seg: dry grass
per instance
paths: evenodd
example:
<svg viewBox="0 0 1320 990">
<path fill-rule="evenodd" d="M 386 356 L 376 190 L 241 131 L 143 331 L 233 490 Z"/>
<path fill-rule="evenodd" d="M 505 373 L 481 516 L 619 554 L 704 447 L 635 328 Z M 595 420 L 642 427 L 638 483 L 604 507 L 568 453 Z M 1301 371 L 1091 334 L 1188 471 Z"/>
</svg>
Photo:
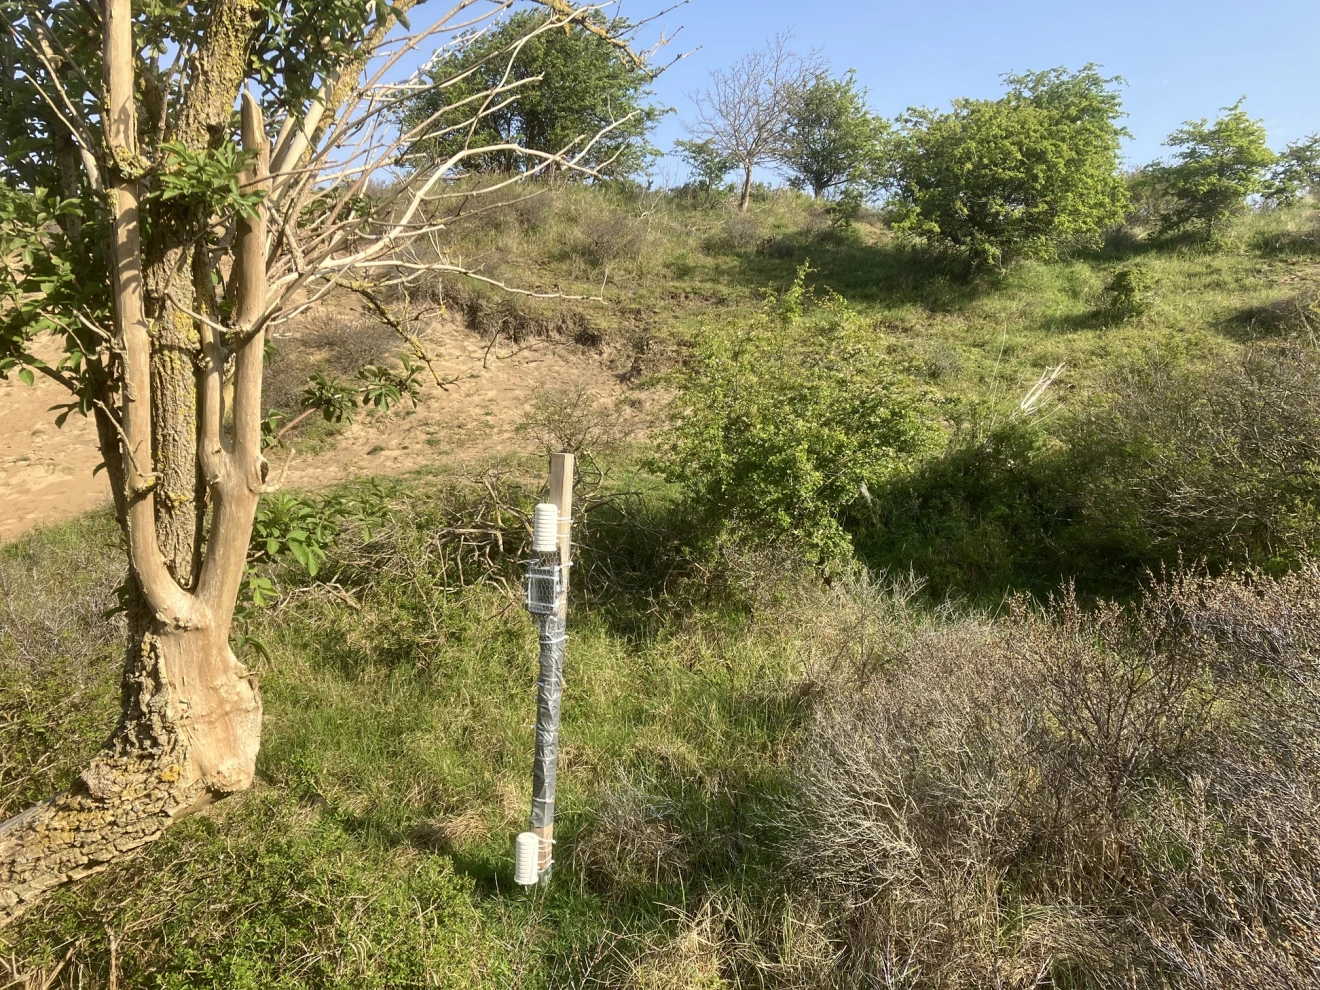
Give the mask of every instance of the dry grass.
<svg viewBox="0 0 1320 990">
<path fill-rule="evenodd" d="M 691 865 L 690 841 L 680 817 L 680 811 L 673 801 L 657 794 L 654 787 L 643 787 L 625 779 L 604 793 L 589 832 L 572 846 L 573 871 L 599 890 L 616 892 L 634 885 L 660 885 L 681 882 Z"/>
</svg>

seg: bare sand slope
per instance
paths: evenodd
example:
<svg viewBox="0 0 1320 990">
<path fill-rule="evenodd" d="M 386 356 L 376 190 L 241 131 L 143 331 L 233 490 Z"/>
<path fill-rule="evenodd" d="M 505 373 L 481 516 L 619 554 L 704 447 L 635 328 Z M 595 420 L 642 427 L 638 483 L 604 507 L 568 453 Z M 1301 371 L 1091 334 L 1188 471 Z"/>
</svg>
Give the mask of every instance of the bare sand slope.
<svg viewBox="0 0 1320 990">
<path fill-rule="evenodd" d="M 616 367 L 608 358 L 574 345 L 544 339 L 518 348 L 505 344 L 487 354 L 488 342 L 458 324 L 441 324 L 426 336 L 427 349 L 441 358 L 435 367 L 443 379 L 461 379 L 446 390 L 438 389 L 428 377 L 423 400 L 416 410 L 407 405 L 382 416 L 361 414 L 335 438 L 331 448 L 315 454 L 301 453 L 296 437 L 291 444 L 295 455 L 285 468 L 288 452 L 271 451 L 271 479 L 291 488 L 317 488 L 355 477 L 398 474 L 441 462 L 453 464 L 506 452 L 536 452 L 518 428 L 537 388 L 582 383 L 599 402 L 616 402 L 627 389 L 618 375 L 627 365 Z M 641 425 L 643 414 L 634 416 Z"/>
<path fill-rule="evenodd" d="M 39 375 L 32 387 L 11 376 L 9 381 L 0 381 L 0 544 L 12 539 L 26 530 L 84 512 L 109 501 L 111 492 L 104 471 L 93 476 L 94 469 L 101 463 L 94 424 L 75 413 L 68 418 L 63 428 L 56 428 L 54 421 L 59 412 L 51 407 L 68 401 L 68 393 L 56 383 Z M 37 350 L 42 360 L 54 360 L 57 352 Z"/>
<path fill-rule="evenodd" d="M 427 348 L 441 359 L 436 368 L 444 378 L 461 378 L 445 392 L 428 381 L 421 405 L 380 415 L 361 414 L 331 440 L 310 445 L 293 435 L 285 449 L 271 451 L 272 480 L 288 488 L 316 488 L 357 477 L 402 473 L 439 462 L 451 464 L 503 452 L 528 449 L 528 441 L 516 429 L 536 388 L 563 383 L 583 383 L 604 402 L 616 400 L 626 389 L 608 358 L 577 346 L 545 340 L 518 349 L 505 344 L 487 354 L 488 342 L 458 324 L 441 324 L 427 333 Z M 74 414 L 57 430 L 51 406 L 66 400 L 57 384 L 40 378 L 32 388 L 14 379 L 0 384 L 0 544 L 32 528 L 68 518 L 110 502 L 110 494 L 104 471 L 92 476 L 100 460 L 93 423 Z M 324 332 L 323 324 L 319 331 L 290 330 L 276 340 L 277 346 L 293 350 L 303 345 L 296 339 L 302 332 Z"/>
</svg>

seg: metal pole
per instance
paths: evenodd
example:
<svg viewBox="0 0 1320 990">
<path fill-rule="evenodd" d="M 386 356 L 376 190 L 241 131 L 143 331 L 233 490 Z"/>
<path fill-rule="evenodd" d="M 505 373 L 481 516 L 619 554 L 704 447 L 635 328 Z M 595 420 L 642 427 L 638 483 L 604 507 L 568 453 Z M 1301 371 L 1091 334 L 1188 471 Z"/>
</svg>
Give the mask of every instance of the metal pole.
<svg viewBox="0 0 1320 990">
<path fill-rule="evenodd" d="M 542 557 L 541 564 L 558 565 L 563 569 L 561 591 L 553 614 L 540 616 L 540 662 L 538 682 L 536 749 L 533 771 L 533 799 L 530 829 L 540 839 L 538 871 L 540 885 L 548 884 L 551 875 L 553 855 L 554 813 L 561 702 L 564 679 L 563 664 L 566 639 L 567 602 L 572 551 L 571 533 L 573 500 L 574 459 L 572 454 L 560 453 L 551 456 L 549 501 L 556 506 L 558 514 L 558 551 Z"/>
</svg>

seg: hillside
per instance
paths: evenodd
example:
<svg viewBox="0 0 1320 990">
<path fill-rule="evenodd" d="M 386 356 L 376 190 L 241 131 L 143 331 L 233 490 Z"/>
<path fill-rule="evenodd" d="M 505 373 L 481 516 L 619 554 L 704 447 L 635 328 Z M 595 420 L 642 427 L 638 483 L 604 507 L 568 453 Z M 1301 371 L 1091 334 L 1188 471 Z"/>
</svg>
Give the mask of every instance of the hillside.
<svg viewBox="0 0 1320 990">
<path fill-rule="evenodd" d="M 876 213 L 840 230 L 823 207 L 794 192 L 761 194 L 746 216 L 715 202 L 609 187 L 555 189 L 456 226 L 457 252 L 509 284 L 605 301 L 542 301 L 450 281 L 421 288 L 411 302 L 447 307 L 426 341 L 463 382 L 345 427 L 319 424 L 293 435 L 284 496 L 335 525 L 315 576 L 285 553 L 260 564 L 279 592 L 270 606 L 244 608 L 239 649 L 260 678 L 267 717 L 255 789 L 182 822 L 139 858 L 69 887 L 0 935 L 0 974 L 22 987 L 586 987 L 1079 986 L 1256 986 L 1301 985 L 1316 954 L 1317 806 L 1314 517 L 1320 402 L 1314 334 L 1320 326 L 1320 213 L 1310 208 L 1251 213 L 1218 246 L 1121 229 L 1101 248 L 969 275 L 959 261 L 894 235 Z M 703 348 L 777 311 L 804 265 L 808 296 L 789 332 L 808 340 L 841 296 L 852 321 L 912 388 L 938 439 L 847 512 L 854 559 L 830 568 L 780 547 L 712 535 L 692 512 L 659 435 Z M 0 547 L 0 818 L 68 784 L 114 725 L 123 619 L 104 620 L 123 575 L 118 531 L 104 509 L 53 524 L 49 511 L 20 518 L 44 525 Z M 536 644 L 517 592 L 527 513 L 543 485 L 543 452 L 568 436 L 584 457 L 560 777 L 561 827 L 552 886 L 527 893 L 512 886 L 512 844 L 529 808 Z M 397 347 L 346 298 L 293 326 L 271 356 L 266 404 L 293 413 L 304 376 L 389 359 Z M 1135 264 L 1150 276 L 1140 312 L 1116 311 L 1105 289 Z M 53 472 L 88 467 L 84 438 L 50 453 Z M 326 323 L 352 326 L 344 352 L 318 343 Z M 1062 367 L 1038 404 L 1022 403 L 1045 371 Z"/>
</svg>

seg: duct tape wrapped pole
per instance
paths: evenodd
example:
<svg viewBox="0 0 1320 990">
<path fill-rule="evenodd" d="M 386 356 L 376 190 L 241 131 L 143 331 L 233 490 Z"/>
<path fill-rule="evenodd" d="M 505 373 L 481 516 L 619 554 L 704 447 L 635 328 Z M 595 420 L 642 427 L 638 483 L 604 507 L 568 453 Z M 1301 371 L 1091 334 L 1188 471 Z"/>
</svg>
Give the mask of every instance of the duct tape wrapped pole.
<svg viewBox="0 0 1320 990">
<path fill-rule="evenodd" d="M 567 601 L 571 555 L 572 490 L 575 460 L 571 454 L 554 454 L 551 460 L 549 501 L 535 507 L 533 541 L 534 558 L 527 566 L 526 605 L 538 624 L 540 651 L 537 697 L 536 747 L 533 768 L 533 797 L 530 830 L 518 837 L 515 879 L 522 885 L 549 883 L 553 860 L 555 796 L 567 613 Z M 528 860 L 535 854 L 535 870 Z"/>
</svg>

